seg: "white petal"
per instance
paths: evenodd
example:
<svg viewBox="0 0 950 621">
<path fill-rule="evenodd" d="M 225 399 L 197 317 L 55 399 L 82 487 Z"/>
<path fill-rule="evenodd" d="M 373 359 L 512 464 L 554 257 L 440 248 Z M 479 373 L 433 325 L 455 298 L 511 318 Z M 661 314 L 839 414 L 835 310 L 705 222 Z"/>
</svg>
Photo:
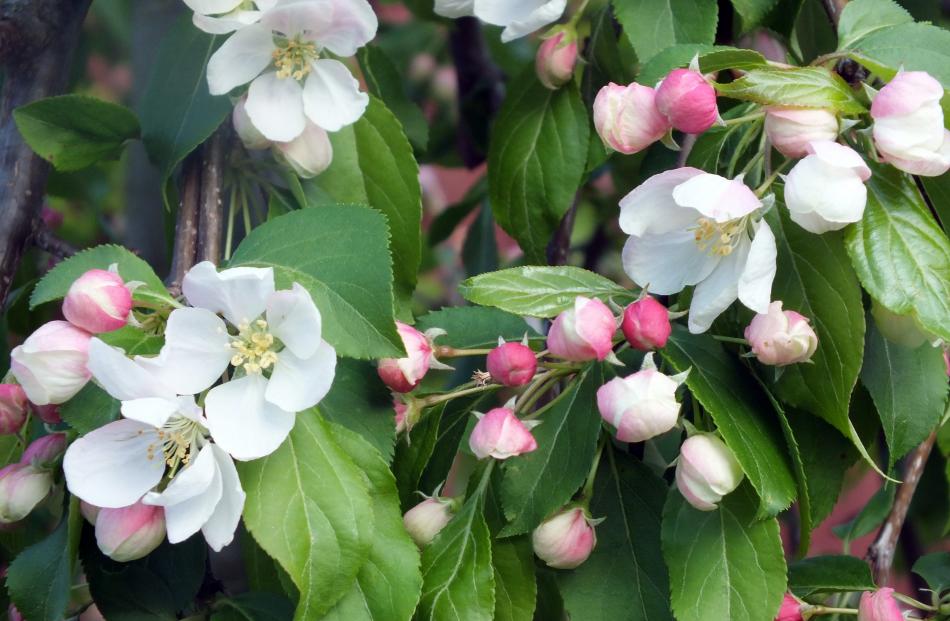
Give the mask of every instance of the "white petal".
<svg viewBox="0 0 950 621">
<path fill-rule="evenodd" d="M 302 358 L 310 357 L 320 347 L 322 323 L 320 313 L 307 290 L 297 283 L 293 283 L 292 289 L 277 291 L 268 298 L 266 314 L 269 331 L 284 343 L 295 356 Z"/>
<path fill-rule="evenodd" d="M 205 406 L 208 427 L 215 442 L 238 460 L 250 460 L 265 456 L 277 449 L 289 433 L 295 423 L 295 414 L 281 409 L 264 398 L 268 380 L 256 374 L 227 382 L 212 389 L 207 395 Z"/>
<path fill-rule="evenodd" d="M 267 11 L 273 8 L 278 4 L 278 0 L 255 0 L 255 4 L 257 8 L 261 11 Z"/>
<path fill-rule="evenodd" d="M 378 20 L 372 8 L 366 0 L 333 0 L 332 22 L 329 28 L 318 35 L 314 35 L 320 45 L 338 56 L 347 57 L 356 54 L 357 50 L 371 41 L 376 35 L 378 27 Z"/>
<path fill-rule="evenodd" d="M 222 485 L 222 496 L 211 516 L 201 529 L 209 546 L 215 551 L 219 551 L 232 541 L 242 513 L 246 496 L 242 488 L 236 469 L 230 456 L 224 450 L 214 445 L 210 445 L 221 475 Z"/>
<path fill-rule="evenodd" d="M 219 272 L 211 262 L 202 262 L 193 267 L 184 277 L 182 285 L 183 293 L 190 304 L 217 313 L 223 314 L 226 319 L 236 326 L 245 321 L 255 320 L 265 311 L 267 298 L 275 292 L 273 269 L 243 267 L 227 269 Z"/>
<path fill-rule="evenodd" d="M 183 0 L 189 9 L 197 13 L 208 15 L 227 13 L 238 7 L 243 0 Z"/>
<path fill-rule="evenodd" d="M 243 28 L 258 21 L 262 15 L 262 11 L 257 11 L 237 10 L 217 17 L 210 16 L 199 13 L 195 13 L 192 20 L 194 25 L 201 30 L 210 34 L 218 35 L 227 34 Z"/>
<path fill-rule="evenodd" d="M 777 253 L 775 237 L 764 218 L 759 223 L 748 254 L 747 260 L 738 282 L 738 298 L 744 305 L 757 313 L 763 314 L 768 312 L 769 304 L 771 300 L 771 290 L 773 281 L 776 274 L 776 261 Z"/>
<path fill-rule="evenodd" d="M 694 234 L 686 229 L 659 235 L 646 235 L 642 237 L 631 236 L 624 247 L 622 259 L 624 270 L 641 287 L 649 286 L 650 293 L 665 295 L 680 292 L 685 286 L 695 284 L 707 276 L 716 266 L 718 259 L 703 251 L 696 244 Z"/>
<path fill-rule="evenodd" d="M 133 504 L 160 482 L 165 470 L 165 464 L 160 453 L 148 460 L 148 447 L 158 442 L 157 432 L 151 426 L 132 420 L 119 420 L 99 428 L 75 440 L 66 451 L 63 464 L 67 485 L 71 493 L 87 502 L 100 507 L 119 508 Z"/>
<path fill-rule="evenodd" d="M 211 517 L 222 495 L 222 479 L 213 452 L 213 447 L 209 444 L 204 447 L 189 466 L 178 472 L 166 489 L 160 493 L 150 492 L 143 500 L 143 504 L 164 506 L 168 539 L 170 543 L 178 543 L 187 539 L 199 530 Z"/>
<path fill-rule="evenodd" d="M 475 0 L 435 0 L 434 12 L 438 15 L 449 18 L 457 18 L 474 15 L 474 10 Z"/>
<path fill-rule="evenodd" d="M 124 401 L 147 397 L 175 398 L 174 390 L 166 386 L 153 374 L 136 362 L 126 356 L 122 350 L 109 346 L 96 337 L 90 341 L 87 367 L 102 387 L 114 398 Z"/>
<path fill-rule="evenodd" d="M 549 0 L 522 18 L 512 22 L 506 27 L 501 36 L 502 42 L 508 42 L 530 34 L 558 20 L 563 14 L 568 0 Z"/>
<path fill-rule="evenodd" d="M 690 207 L 720 223 L 742 217 L 762 206 L 760 201 L 755 195 L 752 190 L 738 179 L 730 180 L 714 174 L 699 174 L 673 189 L 673 197 L 676 203 L 684 207 Z"/>
<path fill-rule="evenodd" d="M 266 400 L 289 412 L 298 412 L 314 406 L 327 394 L 333 382 L 336 363 L 335 349 L 323 340 L 316 352 L 308 358 L 302 359 L 286 350 L 278 354 L 279 358 L 272 375 L 268 383 L 265 396 Z"/>
<path fill-rule="evenodd" d="M 301 85 L 292 78 L 279 78 L 276 72 L 268 72 L 255 79 L 251 84 L 245 104 L 245 109 L 254 126 L 267 138 L 274 141 L 286 142 L 295 139 L 304 129 L 306 121 Z"/>
<path fill-rule="evenodd" d="M 145 398 L 123 401 L 121 405 L 121 412 L 124 417 L 150 426 L 156 429 L 162 428 L 171 416 L 177 413 L 179 409 L 179 403 L 177 399 L 150 397 Z"/>
<path fill-rule="evenodd" d="M 306 115 L 313 122 L 327 131 L 334 132 L 357 121 L 362 115 L 369 103 L 368 95 L 360 91 L 358 82 L 341 62 L 330 59 L 320 59 L 311 64 L 312 70 L 305 83 L 303 93 L 303 104 Z"/>
<path fill-rule="evenodd" d="M 331 0 L 282 0 L 269 9 L 260 22 L 271 30 L 279 32 L 291 38 L 304 33 L 304 40 L 319 42 L 314 34 L 321 34 L 327 30 L 332 23 L 332 17 L 333 9 Z"/>
<path fill-rule="evenodd" d="M 272 34 L 268 29 L 255 23 L 239 30 L 226 40 L 208 61 L 207 78 L 210 95 L 225 95 L 236 87 L 248 83 L 260 74 L 271 63 L 274 46 Z"/>
<path fill-rule="evenodd" d="M 673 189 L 696 175 L 704 174 L 701 170 L 688 167 L 683 167 L 657 174 L 652 176 L 620 200 L 620 213 L 619 224 L 621 229 L 629 235 L 660 234 L 689 227 L 699 216 L 695 210 L 681 207 L 673 200 Z"/>
<path fill-rule="evenodd" d="M 166 324 L 165 343 L 157 358 L 136 358 L 137 363 L 154 374 L 165 385 L 173 389 L 177 394 L 188 395 L 198 394 L 212 385 L 226 369 L 233 354 L 229 346 L 229 338 L 225 324 L 214 312 L 203 308 L 183 308 L 172 311 Z"/>
<path fill-rule="evenodd" d="M 701 333 L 706 331 L 717 317 L 737 299 L 739 278 L 749 253 L 750 242 L 744 238 L 735 248 L 732 253 L 721 260 L 715 270 L 695 288 L 689 310 L 688 329 L 693 333 Z"/>
</svg>

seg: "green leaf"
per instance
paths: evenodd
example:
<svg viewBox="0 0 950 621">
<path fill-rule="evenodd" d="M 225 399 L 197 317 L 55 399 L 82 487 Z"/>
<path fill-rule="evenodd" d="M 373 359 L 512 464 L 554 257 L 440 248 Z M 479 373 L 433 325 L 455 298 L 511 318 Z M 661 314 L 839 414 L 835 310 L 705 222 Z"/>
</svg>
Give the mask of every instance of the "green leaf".
<svg viewBox="0 0 950 621">
<path fill-rule="evenodd" d="M 235 596 L 217 600 L 214 605 L 215 612 L 210 616 L 210 621 L 289 621 L 293 618 L 294 606 L 290 601 L 283 597 L 270 593 L 247 592 Z"/>
<path fill-rule="evenodd" d="M 101 245 L 80 252 L 59 263 L 44 276 L 33 290 L 30 300 L 31 309 L 41 304 L 63 298 L 74 281 L 90 269 L 108 270 L 113 263 L 117 265 L 119 275 L 126 281 L 143 281 L 149 289 L 159 294 L 168 295 L 162 282 L 147 263 L 123 247 L 114 245 Z"/>
<path fill-rule="evenodd" d="M 671 45 L 689 43 L 712 44 L 715 37 L 718 18 L 718 8 L 716 0 L 613 0 L 614 11 L 617 19 L 640 59 L 647 60 Z"/>
<path fill-rule="evenodd" d="M 86 528 L 81 539 L 80 549 L 83 568 L 89 583 L 90 592 L 102 614 L 112 621 L 172 621 L 177 618 L 177 613 L 191 606 L 204 579 L 207 549 L 203 536 L 198 534 L 179 544 L 164 543 L 143 559 L 124 563 L 116 562 L 103 555 L 97 545 L 93 528 Z"/>
<path fill-rule="evenodd" d="M 861 283 L 872 297 L 892 312 L 903 315 L 912 315 L 925 330 L 944 340 L 950 340 L 950 241 L 934 220 L 910 178 L 891 167 L 868 162 L 874 174 L 867 182 L 868 200 L 863 219 L 847 229 L 845 238 L 847 249 Z"/>
<path fill-rule="evenodd" d="M 863 451 L 863 447 L 848 416 L 850 399 L 861 368 L 865 330 L 863 308 L 860 286 L 847 260 L 840 233 L 812 234 L 791 222 L 786 208 L 778 195 L 777 206 L 766 216 L 776 238 L 778 251 L 776 276 L 772 289 L 772 298 L 784 302 L 784 309 L 799 312 L 810 320 L 818 338 L 818 347 L 811 363 L 786 366 L 777 384 L 778 395 L 789 404 L 808 410 L 831 424 Z"/>
<path fill-rule="evenodd" d="M 704 512 L 691 507 L 679 493 L 668 494 L 663 517 L 662 539 L 663 551 L 670 574 L 673 611 L 678 621 L 707 621 L 711 619 L 728 619 L 732 621 L 762 621 L 774 618 L 782 600 L 786 585 L 786 568 L 777 519 L 755 521 L 756 498 L 748 486 L 743 486 L 728 495 L 716 511 Z"/>
<path fill-rule="evenodd" d="M 333 435 L 343 450 L 367 476 L 374 516 L 372 542 L 368 558 L 359 570 L 355 583 L 350 590 L 323 619 L 345 621 L 409 621 L 416 606 L 422 585 L 419 550 L 405 530 L 394 478 L 387 465 L 375 449 L 361 437 L 341 427 L 332 427 Z"/>
<path fill-rule="evenodd" d="M 907 23 L 876 31 L 853 45 L 850 56 L 887 81 L 902 67 L 906 70 L 926 71 L 943 84 L 945 89 L 950 88 L 950 31 L 930 24 L 920 23 Z"/>
<path fill-rule="evenodd" d="M 762 104 L 806 107 L 827 108 L 846 114 L 859 114 L 867 112 L 849 86 L 840 76 L 827 69 L 819 67 L 798 67 L 785 69 L 773 68 L 754 69 L 732 82 L 715 84 L 716 90 L 722 95 L 733 98 Z"/>
<path fill-rule="evenodd" d="M 467 500 L 460 510 L 425 549 L 422 556 L 423 591 L 415 619 L 422 621 L 493 621 L 495 595 L 494 574 L 491 555 L 491 537 L 483 515 L 484 495 L 489 473 L 483 473 L 482 483 Z"/>
<path fill-rule="evenodd" d="M 147 333 L 140 329 L 129 325 L 127 325 L 117 330 L 96 335 L 102 341 L 112 346 L 121 348 L 129 355 L 141 355 L 145 356 L 158 355 L 164 343 L 163 337 Z"/>
<path fill-rule="evenodd" d="M 552 317 L 572 307 L 577 296 L 606 299 L 613 297 L 619 302 L 633 301 L 633 294 L 610 280 L 592 272 L 572 266 L 554 267 L 528 266 L 502 270 L 467 279 L 459 285 L 459 291 L 463 297 L 472 303 L 496 307 L 513 314 L 547 318 Z"/>
<path fill-rule="evenodd" d="M 597 544 L 590 558 L 572 572 L 559 572 L 557 577 L 570 618 L 575 621 L 595 621 L 606 619 L 621 621 L 672 621 L 669 600 L 669 579 L 660 544 L 661 518 L 667 494 L 667 484 L 635 459 L 611 447 L 607 447 L 595 483 L 591 509 L 593 517 L 606 519 L 596 527 Z"/>
<path fill-rule="evenodd" d="M 603 375 L 599 365 L 594 365 L 546 408 L 539 419 L 543 422 L 532 431 L 539 447 L 534 451 L 505 461 L 500 495 L 505 515 L 510 523 L 501 530 L 500 536 L 511 536 L 531 531 L 549 515 L 567 502 L 584 482 L 594 456 L 602 422 L 596 404 L 596 391 L 603 383 Z"/>
<path fill-rule="evenodd" d="M 525 536 L 492 540 L 492 561 L 494 570 L 495 598 L 494 621 L 532 621 L 535 609 L 537 590 L 535 579 L 534 555 L 530 536 Z"/>
<path fill-rule="evenodd" d="M 416 328 L 422 331 L 438 327 L 448 333 L 437 338 L 437 344 L 463 349 L 477 349 L 492 348 L 497 346 L 499 336 L 508 341 L 520 341 L 526 333 L 530 339 L 540 338 L 537 333 L 522 317 L 490 307 L 453 307 L 431 312 L 418 318 Z"/>
<path fill-rule="evenodd" d="M 677 326 L 661 354 L 678 373 L 692 368 L 686 382 L 690 390 L 712 417 L 725 442 L 734 453 L 742 468 L 760 497 L 759 518 L 775 515 L 790 505 L 796 494 L 795 482 L 780 430 L 774 418 L 768 414 L 770 409 L 765 396 L 738 361 L 709 335 L 694 335 Z"/>
<path fill-rule="evenodd" d="M 130 110 L 122 106 L 86 96 L 72 94 L 38 100 L 13 110 L 13 117 L 19 131 L 29 145 L 39 156 L 53 164 L 58 171 L 72 171 L 81 169 L 103 160 L 118 159 L 127 141 L 138 138 L 140 131 L 138 120 Z"/>
<path fill-rule="evenodd" d="M 922 183 L 929 199 L 929 203 L 937 214 L 943 229 L 946 234 L 950 237 L 950 173 L 946 173 L 937 177 L 917 177 Z"/>
<path fill-rule="evenodd" d="M 71 399 L 60 407 L 61 418 L 74 429 L 83 435 L 119 418 L 121 404 L 97 385 L 90 381 Z"/>
<path fill-rule="evenodd" d="M 462 262 L 467 276 L 473 276 L 497 270 L 499 266 L 498 249 L 495 234 L 496 228 L 490 205 L 486 200 L 481 207 L 477 216 L 468 228 L 462 250 Z"/>
<path fill-rule="evenodd" d="M 333 164 L 316 179 L 305 184 L 317 186 L 336 202 L 366 204 L 385 215 L 389 225 L 394 277 L 398 294 L 408 297 L 414 288 L 421 257 L 421 225 L 422 209 L 418 167 L 410 145 L 393 113 L 378 99 L 371 97 L 369 106 L 358 122 L 330 135 L 334 151 Z M 358 245 L 369 247 L 368 240 Z"/>
<path fill-rule="evenodd" d="M 210 35 L 193 26 L 189 15 L 183 15 L 165 35 L 153 65 L 153 69 L 139 108 L 144 144 L 150 160 L 159 169 L 163 182 L 169 178 L 179 162 L 212 134 L 232 110 L 232 105 L 228 96 L 211 96 L 208 90 L 205 71 L 208 60 L 223 38 Z"/>
<path fill-rule="evenodd" d="M 817 593 L 844 592 L 871 590 L 876 589 L 868 563 L 856 557 L 843 555 L 829 555 L 807 558 L 791 564 L 788 569 L 789 579 L 789 589 L 796 595 L 803 598 L 809 597 Z"/>
<path fill-rule="evenodd" d="M 887 483 L 876 492 L 854 519 L 849 522 L 833 527 L 832 532 L 844 542 L 849 543 L 876 530 L 884 521 L 887 517 L 893 504 L 896 489 L 893 484 Z"/>
<path fill-rule="evenodd" d="M 399 120 L 408 138 L 416 150 L 425 151 L 428 141 L 428 123 L 420 108 L 408 98 L 405 88 L 406 82 L 404 78 L 385 52 L 379 46 L 368 45 L 358 50 L 357 57 L 370 93 L 381 99 Z"/>
<path fill-rule="evenodd" d="M 884 338 L 873 321 L 869 321 L 865 361 L 861 373 L 862 382 L 872 397 L 881 420 L 889 451 L 889 468 L 920 443 L 937 427 L 943 415 L 947 394 L 947 375 L 942 350 L 925 343 L 915 350 L 895 344 Z"/>
<path fill-rule="evenodd" d="M 374 365 L 367 362 L 344 359 L 340 359 L 337 363 L 333 384 L 330 391 L 319 404 L 318 410 L 328 420 L 359 434 L 381 453 L 387 461 L 392 458 L 395 440 L 394 412 L 392 395 L 379 378 Z"/>
<path fill-rule="evenodd" d="M 921 557 L 916 562 L 913 567 L 912 571 L 923 578 L 927 583 L 929 587 L 935 594 L 939 596 L 950 587 L 950 553 L 946 552 L 935 552 Z"/>
<path fill-rule="evenodd" d="M 838 22 L 838 50 L 844 50 L 852 47 L 860 40 L 878 31 L 885 30 L 901 24 L 913 22 L 913 17 L 902 7 L 892 0 L 853 0 L 845 5 Z"/>
<path fill-rule="evenodd" d="M 260 546 L 285 569 L 301 593 L 294 619 L 300 620 L 318 618 L 333 608 L 353 587 L 359 570 L 366 560 L 374 538 L 374 516 L 366 476 L 334 438 L 326 422 L 316 415 L 303 413 L 298 415 L 294 429 L 278 450 L 265 458 L 237 464 L 242 484 L 247 495 L 244 511 L 245 524 Z"/>
<path fill-rule="evenodd" d="M 546 246 L 573 201 L 585 171 L 590 127 L 588 113 L 575 82 L 555 91 L 549 90 L 537 81 L 533 66 L 513 83 L 493 127 L 488 158 L 489 195 L 494 215 L 499 225 L 518 241 L 529 262 L 546 264 Z"/>
<path fill-rule="evenodd" d="M 731 0 L 733 6 L 735 10 L 740 16 L 742 20 L 742 31 L 747 31 L 761 24 L 763 20 L 772 8 L 776 5 L 778 0 Z"/>
<path fill-rule="evenodd" d="M 728 69 L 750 70 L 767 66 L 767 60 L 757 51 L 726 46 L 716 46 L 704 44 L 686 43 L 668 47 L 651 58 L 643 65 L 637 77 L 637 82 L 653 87 L 673 69 L 688 66 L 694 56 L 699 55 L 700 71 L 706 74 Z"/>
<path fill-rule="evenodd" d="M 279 217 L 257 227 L 248 235 L 234 253 L 228 266 L 250 265 L 275 268 L 278 286 L 287 286 L 296 281 L 308 289 L 322 314 L 324 338 L 333 345 L 341 356 L 363 358 L 405 355 L 393 319 L 392 276 L 385 219 L 377 212 L 359 205 L 326 205 L 319 208 L 298 210 Z"/>
</svg>

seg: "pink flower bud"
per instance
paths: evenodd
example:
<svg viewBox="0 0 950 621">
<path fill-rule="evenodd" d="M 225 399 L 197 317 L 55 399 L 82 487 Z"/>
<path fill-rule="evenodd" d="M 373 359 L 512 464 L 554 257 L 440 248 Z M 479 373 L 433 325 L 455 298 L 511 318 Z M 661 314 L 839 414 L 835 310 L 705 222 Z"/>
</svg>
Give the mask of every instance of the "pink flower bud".
<svg viewBox="0 0 950 621">
<path fill-rule="evenodd" d="M 548 89 L 555 90 L 569 82 L 572 78 L 578 55 L 578 48 L 576 39 L 572 37 L 569 41 L 565 42 L 567 34 L 562 31 L 544 41 L 539 48 L 536 57 L 536 71 L 540 81 Z"/>
<path fill-rule="evenodd" d="M 393 405 L 395 412 L 395 418 L 394 416 L 396 432 L 398 434 L 405 430 L 406 426 L 406 417 L 407 405 L 398 399 L 394 399 Z"/>
<path fill-rule="evenodd" d="M 28 399 L 21 386 L 14 384 L 0 384 L 0 435 L 8 435 L 17 433 L 23 425 L 27 417 Z"/>
<path fill-rule="evenodd" d="M 602 88 L 595 99 L 593 107 L 594 123 L 596 130 L 605 144 L 614 150 L 626 154 L 631 154 L 641 151 L 664 136 L 670 128 L 668 121 L 655 107 L 655 89 L 635 83 L 625 86 L 610 83 Z"/>
<path fill-rule="evenodd" d="M 883 159 L 895 167 L 908 173 L 926 176 L 938 176 L 950 169 L 950 132 L 944 128 L 944 117 L 940 102 L 944 92 L 942 85 L 925 71 L 899 72 L 874 98 L 870 111 L 873 121 L 872 133 L 875 144 Z"/>
<path fill-rule="evenodd" d="M 142 558 L 157 548 L 165 538 L 166 530 L 164 507 L 152 506 L 138 502 L 125 508 L 104 508 L 99 511 L 95 524 L 95 534 L 98 546 L 102 553 L 118 562 L 126 562 Z"/>
<path fill-rule="evenodd" d="M 873 592 L 863 592 L 860 599 L 857 617 L 858 621 L 903 621 L 903 614 L 894 596 L 894 589 L 887 587 Z"/>
<path fill-rule="evenodd" d="M 808 361 L 817 349 L 818 339 L 807 318 L 794 311 L 782 311 L 782 301 L 774 301 L 769 306 L 768 313 L 756 315 L 745 331 L 745 337 L 750 343 L 752 351 L 761 363 L 774 366 L 781 366 Z"/>
<path fill-rule="evenodd" d="M 631 346 L 641 351 L 648 351 L 664 348 L 672 330 L 668 310 L 651 296 L 647 296 L 628 305 L 624 312 L 623 319 L 621 327 L 624 335 Z"/>
<path fill-rule="evenodd" d="M 44 226 L 51 230 L 54 230 L 61 226 L 64 220 L 64 214 L 44 204 L 41 208 L 41 220 Z"/>
<path fill-rule="evenodd" d="M 527 346 L 521 343 L 514 342 L 502 343 L 487 355 L 487 369 L 493 379 L 500 384 L 511 387 L 523 386 L 531 381 L 537 369 L 537 360 L 534 352 Z"/>
<path fill-rule="evenodd" d="M 55 463 L 62 456 L 66 449 L 67 443 L 66 435 L 63 431 L 46 435 L 37 439 L 30 444 L 24 452 L 20 461 L 25 464 L 31 464 L 38 467 L 48 467 Z"/>
<path fill-rule="evenodd" d="M 808 143 L 819 140 L 832 141 L 836 140 L 839 129 L 838 119 L 832 111 L 825 109 L 818 109 L 779 107 L 771 107 L 766 110 L 764 126 L 768 137 L 774 147 L 785 156 L 791 158 L 805 157 L 808 153 Z"/>
<path fill-rule="evenodd" d="M 105 270 L 93 269 L 80 276 L 69 288 L 63 304 L 63 315 L 72 324 L 94 334 L 113 331 L 125 326 L 132 306 L 132 294 L 118 274 Z"/>
<path fill-rule="evenodd" d="M 0 523 L 6 524 L 16 522 L 26 517 L 50 492 L 53 482 L 53 475 L 50 470 L 36 467 L 26 462 L 22 462 L 8 465 L 0 471 Z"/>
<path fill-rule="evenodd" d="M 245 108 L 246 97 L 242 97 L 235 105 L 232 115 L 232 122 L 236 133 L 245 147 L 250 150 L 255 150 L 264 149 L 270 147 L 272 143 L 254 126 Z"/>
<path fill-rule="evenodd" d="M 798 601 L 790 593 L 785 593 L 784 597 L 777 616 L 774 621 L 803 621 L 803 617 L 800 609 L 801 607 Z"/>
<path fill-rule="evenodd" d="M 87 382 L 91 376 L 86 367 L 88 356 L 88 346 L 92 335 L 65 321 L 53 321 L 43 325 L 11 352 L 11 371 L 25 391 L 29 400 L 36 405 L 61 404 L 73 397 Z"/>
<path fill-rule="evenodd" d="M 471 432 L 469 443 L 470 448 L 477 458 L 484 459 L 489 456 L 501 460 L 533 451 L 537 448 L 537 443 L 526 425 L 514 415 L 514 411 L 508 408 L 495 408 L 482 416 Z"/>
<path fill-rule="evenodd" d="M 313 178 L 328 168 L 332 162 L 333 150 L 327 132 L 315 124 L 307 122 L 303 132 L 290 142 L 273 142 L 274 153 L 283 161 L 292 168 L 300 178 Z"/>
<path fill-rule="evenodd" d="M 52 425 L 58 424 L 62 422 L 59 407 L 58 405 L 51 404 L 40 406 L 34 404 L 33 409 L 38 417 L 45 423 Z"/>
<path fill-rule="evenodd" d="M 89 524 L 95 526 L 101 508 L 81 500 L 80 501 L 80 513 Z"/>
<path fill-rule="evenodd" d="M 8 621 L 26 621 L 15 605 L 11 603 L 8 608 Z"/>
<path fill-rule="evenodd" d="M 600 387 L 597 392 L 597 405 L 602 418 L 617 429 L 617 439 L 623 442 L 641 442 L 666 432 L 676 425 L 681 405 L 676 401 L 675 394 L 678 384 L 671 378 L 653 369 L 645 369 L 623 378 L 615 378 Z"/>
<path fill-rule="evenodd" d="M 106 621 L 104 617 L 94 602 L 79 615 L 78 621 Z"/>
<path fill-rule="evenodd" d="M 843 228 L 848 224 L 862 220 L 868 193 L 863 183 L 871 176 L 871 171 L 857 152 L 846 146 L 828 141 L 813 141 L 807 145 L 808 156 L 796 163 L 785 179 L 784 199 L 792 220 L 807 231 L 818 234 Z"/>
<path fill-rule="evenodd" d="M 427 546 L 448 523 L 454 514 L 452 500 L 443 498 L 433 497 L 428 498 L 405 513 L 403 520 L 406 530 L 415 543 L 420 547 Z"/>
<path fill-rule="evenodd" d="M 378 375 L 391 390 L 401 393 L 410 392 L 419 384 L 429 369 L 433 352 L 432 346 L 426 336 L 411 326 L 397 321 L 397 329 L 407 353 L 407 357 L 398 359 L 392 358 L 381 359 L 378 364 Z"/>
<path fill-rule="evenodd" d="M 717 436 L 703 433 L 694 435 L 686 439 L 681 446 L 676 469 L 675 479 L 679 491 L 692 506 L 702 511 L 714 511 L 723 497 L 736 489 L 744 477 L 743 471 L 731 450 Z"/>
<path fill-rule="evenodd" d="M 550 567 L 560 569 L 574 569 L 587 560 L 596 544 L 596 534 L 590 518 L 583 509 L 576 507 L 564 510 L 543 522 L 533 531 L 532 540 L 534 553 Z"/>
<path fill-rule="evenodd" d="M 578 296 L 575 301 L 574 308 L 564 311 L 556 317 L 550 329 L 547 342 L 550 354 L 571 361 L 604 360 L 612 351 L 613 339 L 617 327 L 613 312 L 600 300 Z"/>
<path fill-rule="evenodd" d="M 656 89 L 656 106 L 658 110 L 674 128 L 685 133 L 698 134 L 707 130 L 718 120 L 718 113 L 715 90 L 698 71 L 680 68 L 670 72 Z"/>
</svg>

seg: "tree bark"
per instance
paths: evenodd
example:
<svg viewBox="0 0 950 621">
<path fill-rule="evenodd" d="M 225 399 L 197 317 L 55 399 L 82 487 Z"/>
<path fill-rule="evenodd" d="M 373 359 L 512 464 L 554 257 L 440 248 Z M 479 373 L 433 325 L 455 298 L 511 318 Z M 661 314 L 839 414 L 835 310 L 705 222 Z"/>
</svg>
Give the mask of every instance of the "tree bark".
<svg viewBox="0 0 950 621">
<path fill-rule="evenodd" d="M 4 76 L 0 99 L 0 223 L 0 301 L 5 301 L 25 250 L 36 232 L 50 165 L 34 154 L 19 134 L 12 115 L 13 109 L 39 99 L 62 93 L 67 85 L 72 56 L 91 0 L 0 0 L 0 60 Z"/>
</svg>

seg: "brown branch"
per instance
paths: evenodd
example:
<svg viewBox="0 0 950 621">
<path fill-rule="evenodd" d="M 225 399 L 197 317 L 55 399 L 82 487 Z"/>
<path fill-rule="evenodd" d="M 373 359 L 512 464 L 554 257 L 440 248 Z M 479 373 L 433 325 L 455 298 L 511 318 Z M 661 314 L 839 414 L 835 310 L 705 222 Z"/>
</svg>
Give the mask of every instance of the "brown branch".
<svg viewBox="0 0 950 621">
<path fill-rule="evenodd" d="M 222 259 L 224 213 L 222 201 L 223 177 L 231 136 L 231 123 L 225 123 L 215 132 L 202 149 L 201 196 L 199 212 L 198 232 L 197 261 L 210 261 L 216 264 Z"/>
<path fill-rule="evenodd" d="M 202 167 L 201 148 L 187 157 L 182 167 L 182 176 L 180 200 L 175 233 L 171 271 L 166 283 L 171 294 L 177 297 L 181 292 L 181 282 L 186 272 L 195 264 L 198 236 L 199 214 L 199 205 L 201 201 L 201 179 Z"/>
<path fill-rule="evenodd" d="M 546 249 L 547 260 L 549 265 L 554 266 L 561 266 L 566 265 L 570 249 L 570 242 L 576 217 L 577 206 L 579 201 L 580 193 L 578 192 L 575 196 L 573 203 L 561 221 Z"/>
<path fill-rule="evenodd" d="M 76 254 L 77 250 L 68 243 L 57 237 L 48 229 L 41 226 L 35 232 L 33 238 L 33 242 L 37 248 L 44 250 L 58 259 L 64 259 Z"/>
<path fill-rule="evenodd" d="M 936 439 L 936 430 L 908 456 L 905 463 L 903 482 L 898 489 L 890 513 L 867 552 L 866 558 L 870 564 L 876 584 L 883 586 L 887 583 L 897 544 L 915 492 Z"/>
<path fill-rule="evenodd" d="M 15 108 L 39 99 L 63 92 L 66 86 L 72 57 L 91 0 L 0 0 L 0 70 L 4 75 L 0 99 L 0 224 L 0 302 L 6 298 L 24 252 L 31 241 L 38 219 L 50 165 L 34 154 L 20 136 L 11 114 Z"/>
</svg>

